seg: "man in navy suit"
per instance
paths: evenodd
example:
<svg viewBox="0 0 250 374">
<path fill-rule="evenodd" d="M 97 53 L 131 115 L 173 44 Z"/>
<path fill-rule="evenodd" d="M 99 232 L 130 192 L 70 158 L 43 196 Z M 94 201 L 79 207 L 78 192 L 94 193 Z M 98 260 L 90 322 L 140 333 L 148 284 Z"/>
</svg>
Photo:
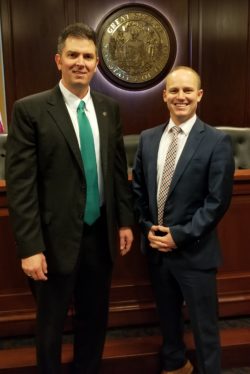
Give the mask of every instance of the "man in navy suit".
<svg viewBox="0 0 250 374">
<path fill-rule="evenodd" d="M 142 132 L 140 139 L 133 172 L 133 188 L 136 201 L 136 208 L 143 234 L 142 239 L 142 247 L 148 258 L 151 279 L 158 309 L 163 339 L 161 352 L 162 366 L 162 374 L 189 374 L 193 372 L 192 364 L 187 360 L 183 340 L 183 327 L 182 308 L 184 300 L 187 305 L 195 340 L 199 374 L 220 374 L 220 342 L 218 329 L 216 275 L 221 258 L 216 228 L 229 206 L 232 192 L 234 165 L 231 143 L 229 136 L 201 121 L 196 115 L 197 106 L 203 95 L 199 75 L 191 68 L 184 66 L 174 68 L 167 76 L 163 99 L 170 113 L 170 119 L 168 123 Z M 169 176 L 164 170 L 171 169 L 170 158 L 166 156 L 172 140 L 174 126 L 177 132 L 172 177 L 168 182 Z M 161 195 L 170 183 L 167 195 L 163 203 L 162 216 L 159 216 Z"/>
<path fill-rule="evenodd" d="M 72 298 L 74 305 L 74 373 L 98 374 L 103 349 L 108 315 L 109 294 L 113 264 L 116 254 L 118 236 L 121 255 L 125 255 L 130 249 L 133 237 L 130 227 L 133 222 L 131 191 L 128 184 L 126 160 L 118 104 L 106 96 L 91 90 L 89 84 L 97 69 L 98 59 L 95 34 L 93 30 L 84 24 L 74 24 L 68 26 L 60 35 L 58 41 L 58 50 L 55 60 L 62 77 L 58 85 L 51 90 L 33 95 L 17 101 L 14 106 L 12 122 L 8 133 L 6 173 L 8 198 L 11 218 L 22 268 L 29 278 L 36 297 L 37 305 L 37 355 L 39 372 L 43 374 L 60 374 L 61 344 L 64 321 Z M 83 147 L 80 124 L 78 120 L 78 107 L 82 117 L 90 130 L 92 147 L 93 152 L 88 152 L 87 159 L 95 159 L 90 172 L 96 175 L 92 189 L 87 182 L 87 171 L 85 159 L 82 154 L 89 144 Z M 95 188 L 97 193 L 86 210 L 87 202 Z M 95 216 L 87 219 L 87 210 L 95 212 Z M 85 117 L 81 108 L 85 103 Z"/>
</svg>

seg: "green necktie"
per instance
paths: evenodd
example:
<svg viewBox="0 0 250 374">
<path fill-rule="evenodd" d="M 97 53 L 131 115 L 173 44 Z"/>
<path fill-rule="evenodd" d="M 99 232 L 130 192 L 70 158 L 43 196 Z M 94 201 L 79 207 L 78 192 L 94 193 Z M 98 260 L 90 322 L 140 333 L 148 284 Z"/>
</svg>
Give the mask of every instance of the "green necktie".
<svg viewBox="0 0 250 374">
<path fill-rule="evenodd" d="M 94 143 L 93 135 L 91 127 L 88 119 L 85 112 L 85 101 L 80 101 L 77 110 L 77 114 L 79 129 L 80 140 L 81 150 L 81 154 L 85 173 L 87 189 L 86 204 L 84 218 L 84 222 L 90 225 L 94 223 L 98 219 L 100 215 L 100 201 L 98 185 L 98 180 L 96 159 Z"/>
</svg>

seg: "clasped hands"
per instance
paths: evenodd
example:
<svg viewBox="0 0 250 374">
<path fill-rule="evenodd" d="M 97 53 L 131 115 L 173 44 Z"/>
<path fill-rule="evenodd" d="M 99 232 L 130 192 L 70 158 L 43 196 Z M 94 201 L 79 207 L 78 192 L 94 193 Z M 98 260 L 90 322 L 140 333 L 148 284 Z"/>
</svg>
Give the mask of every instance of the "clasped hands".
<svg viewBox="0 0 250 374">
<path fill-rule="evenodd" d="M 153 225 L 149 231 L 148 236 L 149 243 L 152 248 L 157 250 L 161 252 L 169 252 L 176 248 L 178 248 L 177 247 L 173 239 L 169 228 L 164 226 L 158 225 Z"/>
</svg>

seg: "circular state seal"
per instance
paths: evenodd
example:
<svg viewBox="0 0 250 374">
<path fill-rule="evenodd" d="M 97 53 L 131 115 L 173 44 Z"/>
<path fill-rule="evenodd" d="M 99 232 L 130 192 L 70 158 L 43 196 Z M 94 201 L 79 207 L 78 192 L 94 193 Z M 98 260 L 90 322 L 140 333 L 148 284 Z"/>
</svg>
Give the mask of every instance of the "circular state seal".
<svg viewBox="0 0 250 374">
<path fill-rule="evenodd" d="M 142 5 L 133 6 L 127 5 L 109 14 L 97 29 L 100 62 L 99 67 L 106 77 L 114 83 L 119 86 L 130 89 L 141 89 L 152 86 L 160 81 L 170 69 L 175 59 L 176 53 L 176 41 L 174 33 L 170 24 L 158 11 L 148 6 Z"/>
</svg>

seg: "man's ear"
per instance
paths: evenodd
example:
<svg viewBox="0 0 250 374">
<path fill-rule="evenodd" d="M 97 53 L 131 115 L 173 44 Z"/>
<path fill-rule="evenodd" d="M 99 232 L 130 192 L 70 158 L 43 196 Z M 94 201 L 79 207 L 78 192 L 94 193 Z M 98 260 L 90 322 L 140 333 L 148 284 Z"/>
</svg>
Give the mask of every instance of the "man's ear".
<svg viewBox="0 0 250 374">
<path fill-rule="evenodd" d="M 197 101 L 200 102 L 202 98 L 203 94 L 203 90 L 201 88 L 198 92 L 198 96 Z"/>
<path fill-rule="evenodd" d="M 61 68 L 61 55 L 57 53 L 55 56 L 55 60 L 57 67 L 60 72 Z"/>
<path fill-rule="evenodd" d="M 99 57 L 97 55 L 96 64 L 95 73 L 97 71 L 97 67 L 99 63 Z"/>
<path fill-rule="evenodd" d="M 166 102 L 167 102 L 167 91 L 165 88 L 163 91 L 163 101 Z"/>
</svg>

